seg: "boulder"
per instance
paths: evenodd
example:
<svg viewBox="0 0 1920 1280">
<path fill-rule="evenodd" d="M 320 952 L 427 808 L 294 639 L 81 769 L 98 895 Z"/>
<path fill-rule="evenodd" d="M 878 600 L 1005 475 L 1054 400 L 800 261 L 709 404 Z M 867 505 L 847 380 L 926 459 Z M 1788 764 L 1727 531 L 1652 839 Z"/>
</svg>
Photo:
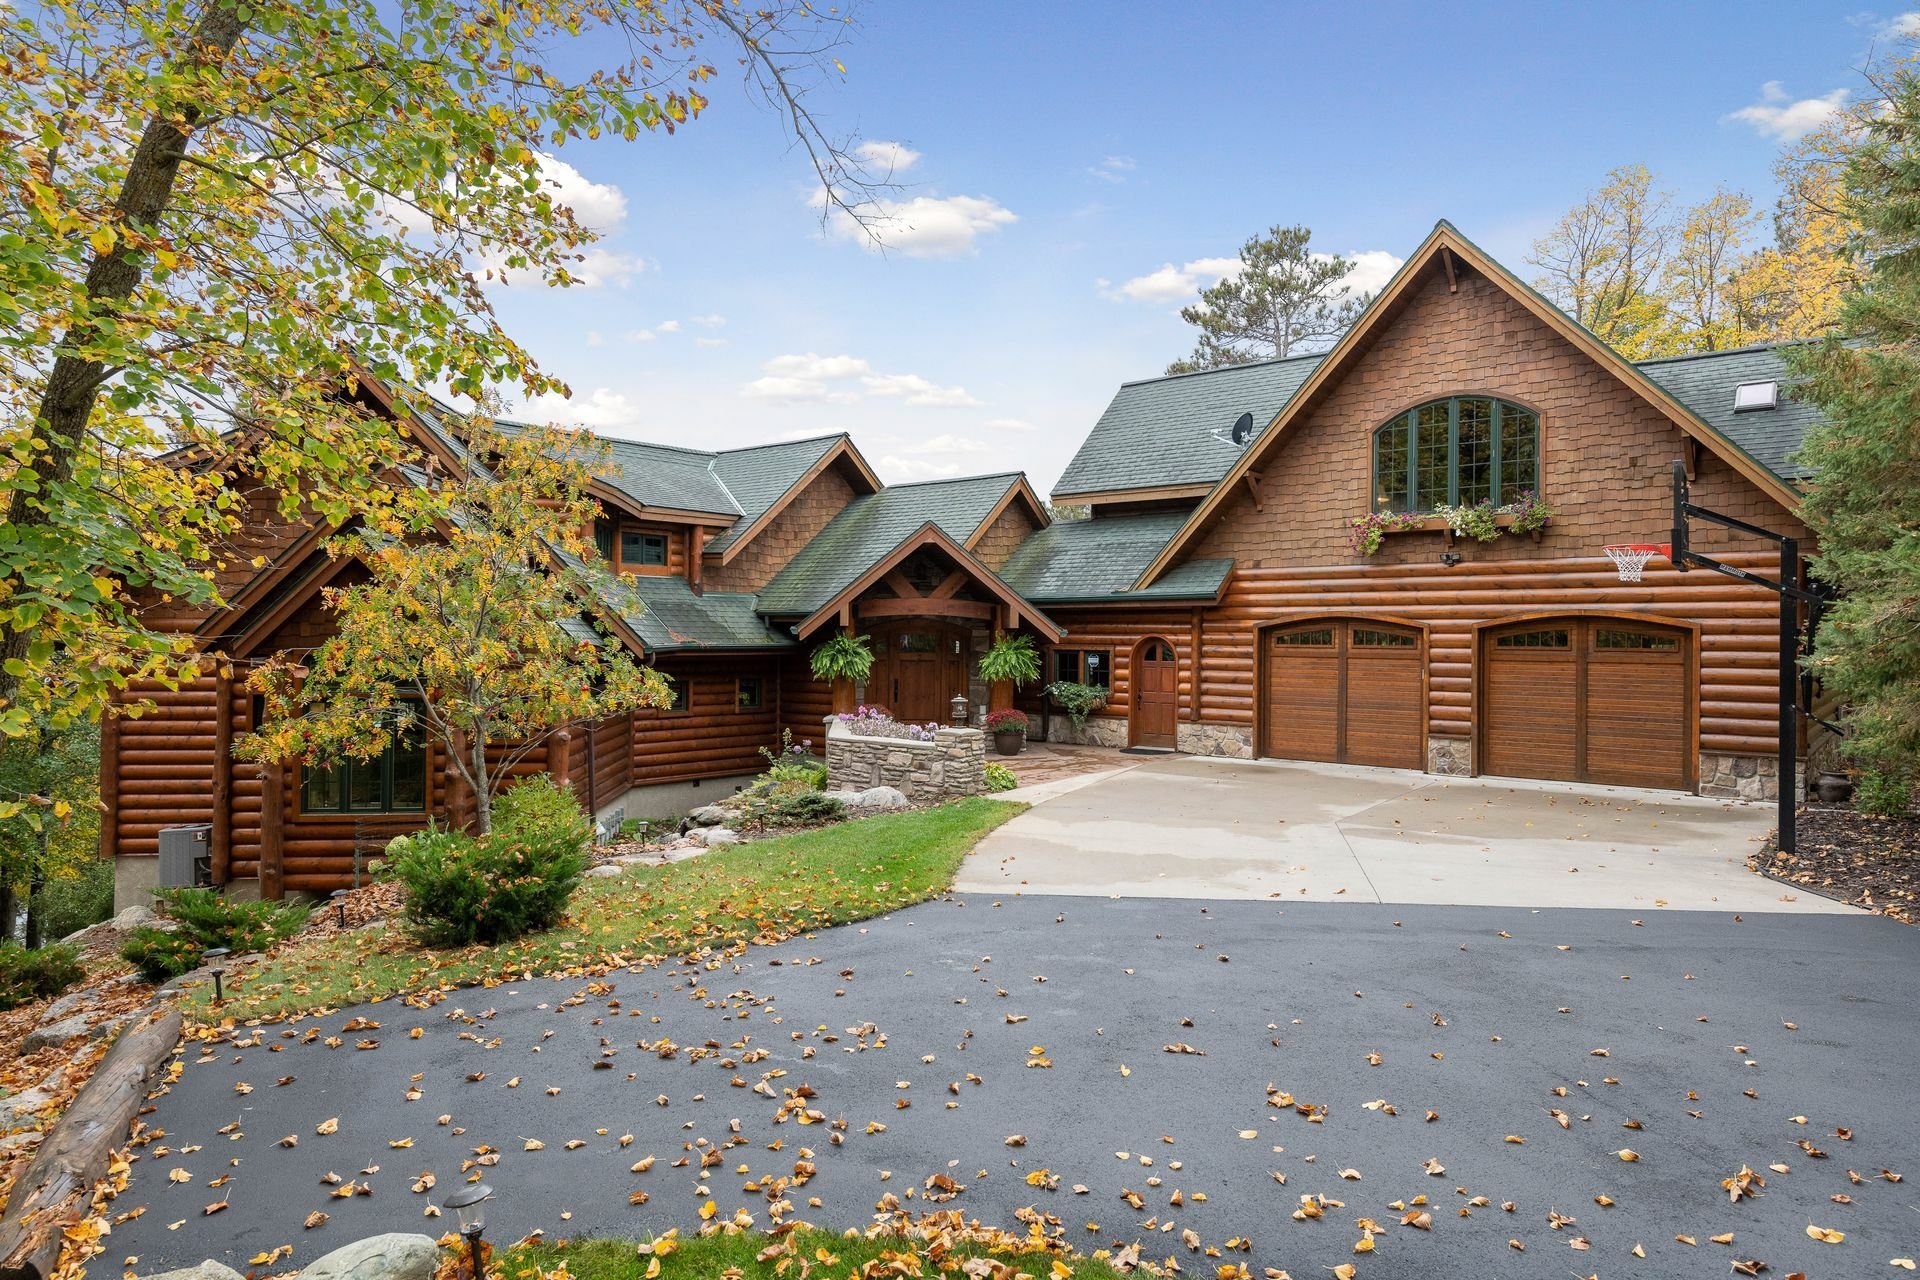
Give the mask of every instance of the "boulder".
<svg viewBox="0 0 1920 1280">
<path fill-rule="evenodd" d="M 906 808 L 909 804 L 908 797 L 898 789 L 888 786 L 876 786 L 856 793 L 855 798 L 847 804 L 849 808 L 864 811 L 877 811 Z"/>
<path fill-rule="evenodd" d="M 129 973 L 84 986 L 61 997 L 50 1005 L 42 1016 L 42 1023 L 50 1023 L 67 1017 L 80 1010 L 81 1006 L 105 991 L 111 991 L 138 981 L 138 975 Z"/>
<path fill-rule="evenodd" d="M 437 1258 L 437 1246 L 433 1238 L 424 1235 L 405 1233 L 389 1233 L 371 1237 L 333 1251 L 306 1265 L 301 1271 L 305 1280 L 432 1280 Z"/>
<path fill-rule="evenodd" d="M 109 931 L 130 930 L 136 927 L 161 925 L 160 918 L 148 906 L 134 905 L 128 907 L 110 919 L 85 927 L 65 937 L 61 941 L 77 945 L 83 945 L 98 934 Z"/>
<path fill-rule="evenodd" d="M 624 867 L 611 863 L 592 866 L 582 873 L 585 878 L 617 878 L 623 874 Z"/>
<path fill-rule="evenodd" d="M 143 1280 L 245 1280 L 240 1273 L 231 1268 L 212 1260 L 207 1260 L 195 1266 L 173 1270 L 143 1278 Z"/>
<path fill-rule="evenodd" d="M 694 834 L 708 848 L 726 845 L 742 844 L 742 837 L 735 831 L 724 826 L 709 826 L 698 829 Z"/>
<path fill-rule="evenodd" d="M 19 1053 L 30 1054 L 42 1048 L 60 1045 L 79 1036 L 94 1038 L 105 1035 L 123 1025 L 131 1019 L 131 1014 L 103 1014 L 96 1012 L 82 1012 L 60 1019 L 43 1023 L 26 1034 Z"/>
<path fill-rule="evenodd" d="M 710 804 L 693 810 L 688 815 L 689 822 L 696 827 L 711 827 L 722 826 L 728 821 L 730 814 L 722 805 Z"/>
</svg>

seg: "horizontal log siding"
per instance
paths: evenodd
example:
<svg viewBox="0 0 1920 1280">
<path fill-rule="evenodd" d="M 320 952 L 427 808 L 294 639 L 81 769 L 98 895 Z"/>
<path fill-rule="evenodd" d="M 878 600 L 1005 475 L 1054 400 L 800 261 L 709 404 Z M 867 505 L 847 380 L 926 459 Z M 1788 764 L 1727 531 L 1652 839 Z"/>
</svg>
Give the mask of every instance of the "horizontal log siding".
<svg viewBox="0 0 1920 1280">
<path fill-rule="evenodd" d="M 780 717 L 779 663 L 775 658 L 687 655 L 667 655 L 654 665 L 688 688 L 689 704 L 687 712 L 636 711 L 633 716 L 633 783 L 638 786 L 757 772 L 766 766 L 758 748 L 778 745 Z M 763 705 L 754 711 L 739 710 L 736 703 L 736 677 L 757 677 L 762 681 Z"/>
<path fill-rule="evenodd" d="M 150 681 L 135 682 L 118 701 L 138 712 L 120 717 L 115 751 L 101 765 L 116 778 L 117 804 L 105 820 L 115 825 L 114 847 L 122 857 L 157 857 L 159 831 L 165 827 L 213 821 L 212 778 L 216 736 L 216 681 L 211 674 L 174 690 Z"/>
<path fill-rule="evenodd" d="M 1053 679 L 1053 650 L 1109 650 L 1112 656 L 1111 685 L 1107 704 L 1101 715 L 1125 716 L 1130 705 L 1133 650 L 1140 640 L 1150 636 L 1166 640 L 1176 651 L 1178 712 L 1180 720 L 1190 720 L 1191 692 L 1195 675 L 1190 609 L 1096 609 L 1050 608 L 1047 615 L 1067 630 L 1066 638 L 1046 649 L 1041 684 L 1023 692 L 1015 704 L 1031 712 L 1040 708 L 1040 688 Z M 1211 653 L 1203 657 L 1202 666 L 1210 669 Z"/>
<path fill-rule="evenodd" d="M 796 742 L 811 740 L 815 753 L 825 755 L 824 719 L 833 712 L 831 684 L 814 678 L 805 653 L 795 653 L 782 662 L 779 667 L 781 727 L 791 733 Z"/>
</svg>

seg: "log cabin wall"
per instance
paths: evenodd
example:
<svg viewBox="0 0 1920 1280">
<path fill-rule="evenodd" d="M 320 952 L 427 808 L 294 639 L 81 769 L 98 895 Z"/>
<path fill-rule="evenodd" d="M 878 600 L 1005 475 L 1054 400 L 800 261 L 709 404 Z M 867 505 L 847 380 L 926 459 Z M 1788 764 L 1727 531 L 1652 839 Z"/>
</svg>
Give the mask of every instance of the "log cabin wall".
<svg viewBox="0 0 1920 1280">
<path fill-rule="evenodd" d="M 614 533 L 611 561 L 616 572 L 681 577 L 688 577 L 691 529 L 686 525 L 644 521 L 628 516 L 614 516 Z M 666 542 L 667 562 L 664 566 L 627 563 L 624 557 L 623 533 L 661 536 Z"/>
<path fill-rule="evenodd" d="M 833 697 L 831 685 L 814 677 L 810 668 L 808 654 L 797 650 L 783 657 L 779 665 L 780 697 L 780 728 L 790 732 L 796 743 L 811 740 L 814 753 L 825 756 L 824 720 L 833 712 Z"/>
<path fill-rule="evenodd" d="M 780 661 L 779 656 L 668 654 L 653 664 L 687 690 L 686 710 L 638 710 L 632 715 L 632 766 L 635 787 L 757 773 L 766 767 L 760 747 L 777 748 L 781 721 Z M 759 680 L 761 706 L 749 710 L 738 705 L 739 680 Z"/>
</svg>

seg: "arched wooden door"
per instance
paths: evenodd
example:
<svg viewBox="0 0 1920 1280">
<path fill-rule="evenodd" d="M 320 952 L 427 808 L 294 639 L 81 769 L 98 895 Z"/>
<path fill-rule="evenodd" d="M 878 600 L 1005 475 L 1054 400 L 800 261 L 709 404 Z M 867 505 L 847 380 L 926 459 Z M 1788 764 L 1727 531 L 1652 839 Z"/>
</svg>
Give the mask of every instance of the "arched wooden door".
<svg viewBox="0 0 1920 1280">
<path fill-rule="evenodd" d="M 1357 618 L 1315 618 L 1270 628 L 1261 637 L 1265 672 L 1263 754 L 1279 758 L 1413 769 L 1426 767 L 1425 636 L 1416 628 Z"/>
<path fill-rule="evenodd" d="M 1575 616 L 1533 619 L 1487 629 L 1481 639 L 1481 677 L 1478 706 L 1479 773 L 1686 791 L 1695 785 L 1694 716 L 1697 682 L 1693 674 L 1691 634 L 1686 630 L 1637 619 Z"/>
<path fill-rule="evenodd" d="M 1131 746 L 1172 749 L 1177 747 L 1177 658 L 1173 645 L 1160 637 L 1148 637 L 1135 646 L 1131 669 L 1129 721 Z"/>
</svg>

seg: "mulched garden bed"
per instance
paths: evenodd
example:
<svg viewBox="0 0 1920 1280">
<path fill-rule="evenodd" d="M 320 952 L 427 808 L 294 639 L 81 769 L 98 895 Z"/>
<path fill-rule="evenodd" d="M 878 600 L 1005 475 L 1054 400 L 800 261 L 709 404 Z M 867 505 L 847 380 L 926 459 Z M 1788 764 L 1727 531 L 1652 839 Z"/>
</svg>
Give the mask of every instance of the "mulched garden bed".
<svg viewBox="0 0 1920 1280">
<path fill-rule="evenodd" d="M 1752 869 L 1776 879 L 1915 924 L 1920 924 L 1920 816 L 1879 818 L 1863 815 L 1841 806 L 1810 805 L 1800 810 L 1797 828 L 1798 854 L 1786 855 L 1768 846 L 1748 863 Z"/>
</svg>

